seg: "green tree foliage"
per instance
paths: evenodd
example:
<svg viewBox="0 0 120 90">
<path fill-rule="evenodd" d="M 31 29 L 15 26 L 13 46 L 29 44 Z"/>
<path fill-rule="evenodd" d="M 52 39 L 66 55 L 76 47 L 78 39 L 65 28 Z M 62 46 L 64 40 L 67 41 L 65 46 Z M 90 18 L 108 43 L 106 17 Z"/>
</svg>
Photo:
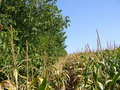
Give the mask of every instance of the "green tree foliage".
<svg viewBox="0 0 120 90">
<path fill-rule="evenodd" d="M 48 56 L 62 56 L 66 54 L 65 47 L 66 47 L 64 43 L 64 42 L 66 38 L 64 28 L 67 28 L 69 20 L 67 19 L 70 17 L 63 17 L 61 14 L 61 12 L 56 5 L 57 0 L 4 0 L 1 2 L 0 9 L 0 23 L 5 26 L 3 27 L 5 28 L 9 27 L 11 24 L 15 30 L 14 35 L 15 33 L 14 41 L 16 46 L 25 48 L 25 43 L 27 39 L 29 43 L 29 53 L 34 53 L 36 52 L 40 54 L 38 55 L 44 55 L 46 52 Z"/>
<path fill-rule="evenodd" d="M 11 43 L 10 26 L 12 26 L 13 37 L 14 45 L 14 56 L 16 60 L 16 66 L 19 74 L 26 76 L 26 65 L 25 61 L 26 57 L 26 39 L 28 42 L 28 53 L 30 60 L 29 67 L 33 67 L 36 68 L 42 72 L 39 72 L 30 68 L 28 72 L 31 75 L 34 70 L 34 77 L 38 76 L 43 77 L 44 77 L 46 73 L 50 73 L 50 69 L 51 65 L 56 61 L 59 56 L 63 56 L 67 54 L 65 50 L 65 46 L 64 42 L 66 38 L 64 28 L 67 28 L 69 25 L 69 17 L 62 17 L 61 12 L 56 5 L 57 0 L 2 0 L 0 3 L 0 64 L 0 70 L 2 70 L 5 72 L 0 73 L 0 77 L 2 77 L 3 79 L 7 79 L 6 75 L 3 73 L 7 73 L 8 76 L 12 77 L 11 72 L 13 72 L 14 68 L 12 65 L 13 61 L 12 54 Z M 21 79 L 20 83 L 22 84 L 23 82 Z M 49 77 L 50 74 L 47 76 Z"/>
</svg>

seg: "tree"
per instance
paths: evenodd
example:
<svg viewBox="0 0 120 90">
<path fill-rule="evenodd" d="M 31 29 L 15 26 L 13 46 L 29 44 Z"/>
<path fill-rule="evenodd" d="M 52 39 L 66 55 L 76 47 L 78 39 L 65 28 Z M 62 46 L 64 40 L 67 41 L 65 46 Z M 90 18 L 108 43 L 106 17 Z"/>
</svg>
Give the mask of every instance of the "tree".
<svg viewBox="0 0 120 90">
<path fill-rule="evenodd" d="M 0 23 L 5 27 L 9 27 L 9 25 L 11 25 L 13 26 L 15 30 L 14 34 L 16 35 L 16 38 L 14 38 L 15 45 L 21 47 L 25 47 L 25 43 L 27 39 L 28 40 L 30 49 L 30 53 L 36 52 L 40 54 L 40 55 L 44 55 L 45 53 L 46 52 L 48 56 L 61 56 L 66 55 L 65 46 L 64 42 L 66 38 L 64 28 L 67 28 L 69 20 L 68 19 L 69 17 L 62 18 L 64 17 L 61 14 L 61 12 L 56 5 L 57 0 L 4 0 L 1 2 L 0 9 Z"/>
</svg>

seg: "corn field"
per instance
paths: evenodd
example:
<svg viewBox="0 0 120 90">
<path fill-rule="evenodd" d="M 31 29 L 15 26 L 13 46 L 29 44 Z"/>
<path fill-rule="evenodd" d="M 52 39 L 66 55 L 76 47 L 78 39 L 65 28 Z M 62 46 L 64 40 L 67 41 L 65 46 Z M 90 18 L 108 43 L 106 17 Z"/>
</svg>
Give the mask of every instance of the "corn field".
<svg viewBox="0 0 120 90">
<path fill-rule="evenodd" d="M 12 90 L 119 90 L 120 88 L 120 48 L 118 47 L 114 47 L 113 49 L 109 49 L 101 50 L 101 45 L 98 33 L 97 32 L 98 37 L 97 41 L 98 49 L 97 51 L 92 51 L 89 47 L 89 45 L 87 45 L 84 52 L 75 53 L 62 57 L 54 58 L 56 57 L 49 57 L 48 58 L 47 53 L 43 56 L 37 56 L 34 58 L 30 58 L 29 55 L 29 43 L 27 40 L 26 42 L 25 59 L 18 62 L 19 53 L 20 52 L 16 53 L 16 48 L 13 40 L 14 36 L 12 26 L 10 26 L 8 34 L 9 34 L 9 38 L 11 54 L 11 57 L 5 59 L 7 64 L 7 59 L 10 60 L 10 64 L 5 66 L 1 68 L 0 73 L 0 77 L 1 81 L 0 86 L 0 90 L 5 90 L 3 89 Z M 33 63 L 35 59 L 39 59 L 43 61 L 43 66 L 41 65 L 40 67 L 39 62 L 37 65 L 33 65 Z M 55 60 L 55 63 L 51 63 L 52 60 Z"/>
</svg>

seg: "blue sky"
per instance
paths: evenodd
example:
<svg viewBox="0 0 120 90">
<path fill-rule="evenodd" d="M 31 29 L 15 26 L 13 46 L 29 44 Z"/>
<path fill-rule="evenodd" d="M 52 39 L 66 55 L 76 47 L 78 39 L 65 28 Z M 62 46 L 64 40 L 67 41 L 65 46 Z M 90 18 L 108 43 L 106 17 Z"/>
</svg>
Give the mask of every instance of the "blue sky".
<svg viewBox="0 0 120 90">
<path fill-rule="evenodd" d="M 67 46 L 66 50 L 67 50 L 68 53 L 71 53 L 81 51 L 82 48 L 84 48 L 85 44 L 90 44 L 88 45 L 92 48 L 90 49 L 96 49 L 96 29 L 100 30 L 99 31 L 100 36 L 101 40 L 102 46 L 104 49 L 107 45 L 107 41 L 114 43 L 114 39 L 119 46 L 120 42 L 120 6 L 120 0 L 58 0 L 57 4 L 58 8 L 62 10 L 62 15 L 65 16 L 69 16 L 71 21 L 70 25 L 72 25 L 67 29 L 66 30 L 66 34 L 67 38 L 65 43 Z"/>
</svg>

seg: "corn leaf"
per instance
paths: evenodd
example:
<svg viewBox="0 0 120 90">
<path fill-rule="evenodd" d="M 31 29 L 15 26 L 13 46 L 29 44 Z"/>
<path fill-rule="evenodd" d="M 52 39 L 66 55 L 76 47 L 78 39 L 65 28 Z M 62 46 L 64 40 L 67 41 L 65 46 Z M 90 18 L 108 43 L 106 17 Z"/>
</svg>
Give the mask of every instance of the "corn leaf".
<svg viewBox="0 0 120 90">
<path fill-rule="evenodd" d="M 43 81 L 41 84 L 38 89 L 39 90 L 45 90 L 46 86 L 47 80 L 45 77 Z"/>
</svg>

